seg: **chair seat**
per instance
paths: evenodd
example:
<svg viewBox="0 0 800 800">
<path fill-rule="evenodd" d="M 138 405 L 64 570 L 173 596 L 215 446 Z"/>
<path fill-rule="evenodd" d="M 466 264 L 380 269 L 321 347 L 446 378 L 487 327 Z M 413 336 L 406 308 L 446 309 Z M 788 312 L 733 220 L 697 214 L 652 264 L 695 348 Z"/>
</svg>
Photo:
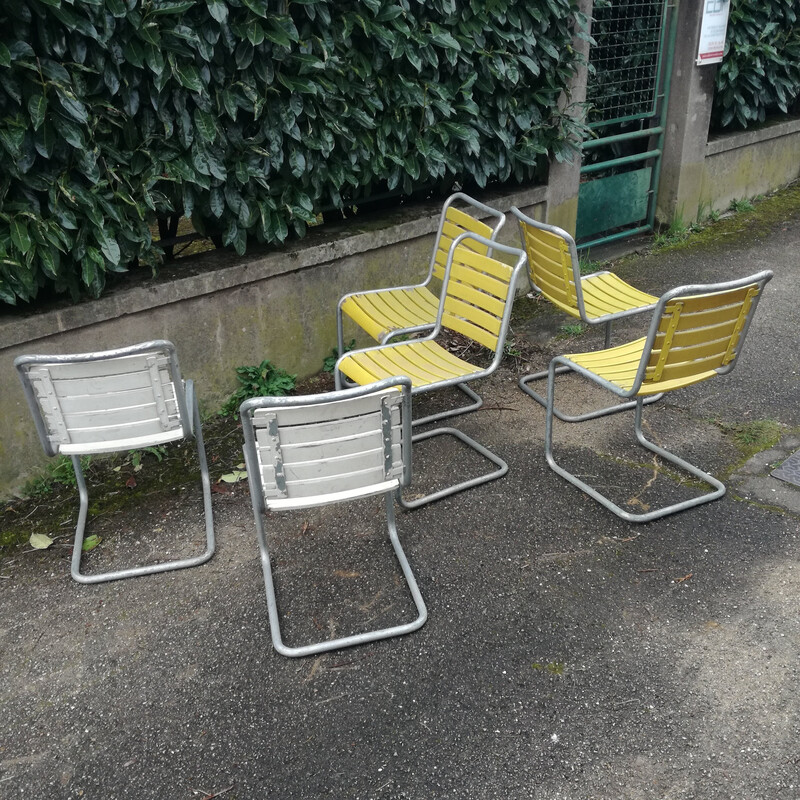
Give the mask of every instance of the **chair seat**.
<svg viewBox="0 0 800 800">
<path fill-rule="evenodd" d="M 342 303 L 341 310 L 374 339 L 381 342 L 387 334 L 400 329 L 413 328 L 434 324 L 437 315 L 439 300 L 425 285 L 409 288 L 396 288 L 350 295 Z"/>
<path fill-rule="evenodd" d="M 646 336 L 625 344 L 605 350 L 564 355 L 564 357 L 577 366 L 584 368 L 600 378 L 613 384 L 625 393 L 633 387 L 646 342 Z M 684 387 L 711 378 L 717 374 L 716 370 L 712 369 L 704 372 L 670 380 L 662 380 L 648 384 L 645 379 L 636 396 L 648 396 Z"/>
<path fill-rule="evenodd" d="M 628 311 L 638 313 L 645 309 L 654 307 L 658 298 L 635 288 L 613 273 L 609 272 L 602 272 L 582 278 L 581 284 L 587 316 L 592 319 L 598 319 L 610 315 Z"/>
<path fill-rule="evenodd" d="M 434 341 L 419 340 L 388 347 L 349 354 L 338 363 L 337 368 L 350 379 L 362 385 L 396 375 L 405 375 L 410 378 L 414 389 L 482 372 L 482 369 L 455 356 Z"/>
</svg>

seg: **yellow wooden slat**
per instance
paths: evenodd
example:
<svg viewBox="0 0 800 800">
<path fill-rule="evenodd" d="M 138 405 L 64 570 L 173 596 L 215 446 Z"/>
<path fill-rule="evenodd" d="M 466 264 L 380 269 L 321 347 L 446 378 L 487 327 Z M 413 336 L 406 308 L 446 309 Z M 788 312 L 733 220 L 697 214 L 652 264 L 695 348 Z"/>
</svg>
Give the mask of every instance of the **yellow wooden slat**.
<svg viewBox="0 0 800 800">
<path fill-rule="evenodd" d="M 374 373 L 374 365 L 370 362 L 366 360 L 357 360 L 353 357 L 349 357 L 342 361 L 338 368 L 351 380 L 360 385 L 365 385 L 379 380 L 380 376 Z"/>
<path fill-rule="evenodd" d="M 561 278 L 550 273 L 534 273 L 534 282 L 539 288 L 543 297 L 563 310 L 567 311 L 575 316 L 579 316 L 573 286 L 570 282 L 569 291 Z"/>
<path fill-rule="evenodd" d="M 716 294 L 687 295 L 680 298 L 684 305 L 684 313 L 701 313 L 709 308 L 709 303 L 712 310 L 728 306 L 737 306 L 743 302 L 751 290 L 758 290 L 758 284 L 750 284 L 743 287 Z"/>
<path fill-rule="evenodd" d="M 477 219 L 468 213 L 452 206 L 447 209 L 443 230 L 448 232 L 449 237 L 454 235 L 448 231 L 448 223 L 454 226 L 461 228 L 463 232 L 469 231 L 480 235 L 489 240 L 493 232 L 492 227 Z M 483 248 L 484 253 L 486 246 L 475 244 Z"/>
<path fill-rule="evenodd" d="M 672 347 L 686 347 L 706 340 L 729 339 L 736 327 L 737 321 L 734 319 L 719 324 L 700 329 L 679 330 L 674 333 Z M 663 345 L 664 333 L 658 332 L 655 339 L 654 348 L 660 349 Z"/>
<path fill-rule="evenodd" d="M 475 341 L 487 348 L 493 351 L 497 351 L 497 336 L 494 336 L 485 330 L 462 318 L 445 315 L 443 318 L 443 323 L 446 327 Z"/>
<path fill-rule="evenodd" d="M 731 321 L 735 321 L 738 317 L 741 309 L 741 304 L 734 304 L 712 309 L 708 309 L 703 311 L 684 311 L 682 316 L 684 316 L 684 321 L 681 326 L 682 330 L 691 329 L 701 329 Z M 671 304 L 668 304 L 665 308 L 665 313 L 669 312 Z"/>
<path fill-rule="evenodd" d="M 587 316 L 594 318 L 642 307 L 654 306 L 659 298 L 640 291 L 612 273 L 594 276 L 584 279 L 581 284 Z"/>
<path fill-rule="evenodd" d="M 509 267 L 508 274 L 499 279 L 491 275 L 481 273 L 462 264 L 454 262 L 451 268 L 450 280 L 465 283 L 491 295 L 504 300 L 508 293 L 509 287 L 509 281 L 514 272 Z"/>
<path fill-rule="evenodd" d="M 439 380 L 446 380 L 471 374 L 478 371 L 478 368 L 458 358 L 435 342 L 429 341 L 425 342 L 414 343 L 413 354 L 414 359 L 424 364 L 426 369 L 432 374 L 437 375 Z"/>
<path fill-rule="evenodd" d="M 681 363 L 690 362 L 699 359 L 718 357 L 721 363 L 725 356 L 730 341 L 730 337 L 724 337 L 716 339 L 696 343 L 686 346 L 676 347 L 674 340 L 670 352 L 670 356 L 669 363 Z M 653 353 L 659 352 L 655 347 Z"/>
<path fill-rule="evenodd" d="M 689 378 L 689 377 L 715 370 L 723 366 L 723 355 L 715 354 L 704 358 L 700 358 L 689 361 L 682 361 L 670 362 L 665 366 L 658 382 Z"/>
<path fill-rule="evenodd" d="M 563 238 L 555 234 L 522 223 L 529 262 L 529 269 L 533 276 L 533 280 L 541 289 L 547 300 L 552 298 L 569 307 L 576 306 L 571 258 L 567 244 Z"/>
<path fill-rule="evenodd" d="M 480 369 L 453 354 L 434 341 L 416 342 L 415 357 L 423 358 L 443 373 L 453 376 L 465 375 L 480 371 Z"/>
<path fill-rule="evenodd" d="M 447 297 L 457 299 L 463 301 L 481 309 L 486 312 L 496 317 L 501 317 L 505 309 L 505 297 L 499 298 L 481 291 L 465 283 L 460 283 L 455 281 L 451 281 L 448 287 Z"/>
<path fill-rule="evenodd" d="M 412 381 L 412 385 L 426 385 L 439 379 L 439 375 L 435 370 L 431 370 L 428 364 L 418 358 L 413 358 L 413 349 L 411 343 L 395 347 L 389 347 L 374 351 L 368 354 L 369 358 L 380 367 L 385 377 L 397 374 L 408 376 Z"/>
<path fill-rule="evenodd" d="M 438 298 L 424 287 L 418 287 L 414 289 L 396 290 L 364 296 L 364 304 L 370 303 L 372 309 L 372 313 L 376 320 L 384 321 L 384 328 L 391 330 L 432 322 L 435 318 L 439 302 Z"/>
<path fill-rule="evenodd" d="M 494 258 L 475 252 L 462 245 L 457 247 L 454 255 L 453 262 L 507 282 L 509 276 L 513 273 L 513 267 Z"/>
<path fill-rule="evenodd" d="M 412 289 L 387 290 L 382 292 L 356 295 L 347 298 L 342 305 L 342 311 L 377 341 L 390 331 L 400 328 L 431 324 L 435 321 L 439 300 L 427 287 L 416 287 Z"/>
<path fill-rule="evenodd" d="M 671 391 L 701 382 L 710 378 L 717 376 L 715 369 L 707 372 L 697 374 L 689 377 L 666 381 L 664 380 L 652 383 L 645 381 L 636 395 L 645 396 Z"/>
<path fill-rule="evenodd" d="M 502 318 L 487 312 L 482 309 L 453 297 L 449 294 L 444 303 L 445 313 L 443 319 L 453 317 L 463 319 L 480 328 L 490 333 L 495 337 L 499 334 L 502 322 Z"/>
<path fill-rule="evenodd" d="M 523 223 L 526 241 L 535 252 L 543 254 L 551 260 L 559 262 L 563 261 L 563 253 L 568 250 L 566 243 L 562 237 L 549 231 L 545 231 Z"/>
</svg>

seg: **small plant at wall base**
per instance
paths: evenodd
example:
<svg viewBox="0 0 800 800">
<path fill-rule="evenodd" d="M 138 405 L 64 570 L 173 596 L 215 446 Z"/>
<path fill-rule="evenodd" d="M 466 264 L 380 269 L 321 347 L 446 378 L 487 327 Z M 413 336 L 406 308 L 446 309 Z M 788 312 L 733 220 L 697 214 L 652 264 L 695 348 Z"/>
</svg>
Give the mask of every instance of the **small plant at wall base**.
<svg viewBox="0 0 800 800">
<path fill-rule="evenodd" d="M 356 343 L 354 338 L 344 347 L 344 352 L 340 354 L 337 347 L 333 347 L 331 354 L 323 360 L 323 371 L 332 374 L 334 371 L 336 363 L 341 355 L 354 349 Z"/>
<path fill-rule="evenodd" d="M 236 414 L 241 403 L 245 400 L 253 397 L 270 396 L 285 396 L 294 390 L 296 383 L 296 375 L 292 375 L 280 368 L 273 366 L 269 360 L 265 360 L 256 366 L 241 366 L 236 368 L 237 378 L 240 384 L 239 388 L 229 399 L 222 408 L 220 413 L 225 416 L 232 416 Z"/>
</svg>

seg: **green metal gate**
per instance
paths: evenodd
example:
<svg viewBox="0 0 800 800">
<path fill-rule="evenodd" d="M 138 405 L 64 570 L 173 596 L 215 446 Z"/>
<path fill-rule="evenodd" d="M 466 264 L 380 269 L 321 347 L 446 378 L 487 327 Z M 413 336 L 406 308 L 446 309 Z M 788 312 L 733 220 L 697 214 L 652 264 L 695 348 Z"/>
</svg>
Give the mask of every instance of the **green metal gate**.
<svg viewBox="0 0 800 800">
<path fill-rule="evenodd" d="M 598 137 L 584 142 L 578 203 L 577 236 L 579 249 L 652 230 L 663 143 L 675 31 L 676 0 L 596 0 L 591 33 L 596 43 L 589 49 L 590 75 L 587 90 L 589 109 L 587 121 Z"/>
</svg>

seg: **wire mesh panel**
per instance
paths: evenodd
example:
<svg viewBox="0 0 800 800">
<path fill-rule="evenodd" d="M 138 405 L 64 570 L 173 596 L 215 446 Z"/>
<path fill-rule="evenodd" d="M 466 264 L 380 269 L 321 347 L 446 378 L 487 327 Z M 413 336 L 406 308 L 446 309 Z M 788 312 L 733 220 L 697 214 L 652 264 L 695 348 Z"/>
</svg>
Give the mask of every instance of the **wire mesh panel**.
<svg viewBox="0 0 800 800">
<path fill-rule="evenodd" d="M 656 114 L 658 94 L 658 77 L 665 8 L 664 0 L 614 0 L 608 3 L 595 5 L 591 32 L 596 44 L 591 47 L 589 59 L 595 73 L 587 88 L 587 99 L 590 104 L 588 122 L 594 127 L 624 120 L 638 119 Z"/>
</svg>

